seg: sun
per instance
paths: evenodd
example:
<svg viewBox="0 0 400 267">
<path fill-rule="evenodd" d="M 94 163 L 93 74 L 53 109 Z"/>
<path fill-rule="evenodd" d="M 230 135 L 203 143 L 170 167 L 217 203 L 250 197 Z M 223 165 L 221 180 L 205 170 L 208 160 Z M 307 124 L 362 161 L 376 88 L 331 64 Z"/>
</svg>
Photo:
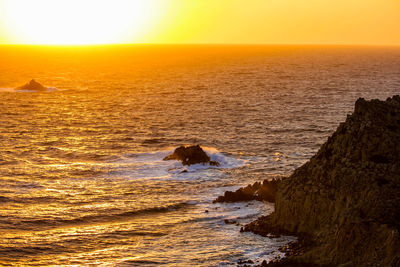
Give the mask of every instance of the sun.
<svg viewBox="0 0 400 267">
<path fill-rule="evenodd" d="M 18 43 L 33 44 L 66 45 L 95 44 L 126 43 L 138 42 L 150 32 L 152 27 L 156 24 L 159 14 L 162 9 L 154 0 L 3 0 L 1 8 L 2 15 L 5 22 L 7 31 Z"/>
</svg>

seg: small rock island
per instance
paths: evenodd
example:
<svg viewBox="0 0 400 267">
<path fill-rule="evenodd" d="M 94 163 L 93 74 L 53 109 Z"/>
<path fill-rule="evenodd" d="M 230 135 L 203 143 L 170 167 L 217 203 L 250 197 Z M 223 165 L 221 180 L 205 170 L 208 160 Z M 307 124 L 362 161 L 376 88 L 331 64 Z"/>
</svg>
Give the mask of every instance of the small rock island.
<svg viewBox="0 0 400 267">
<path fill-rule="evenodd" d="M 181 161 L 184 166 L 189 166 L 195 164 L 208 164 L 212 166 L 217 166 L 221 165 L 219 163 L 215 161 L 211 161 L 210 157 L 209 157 L 199 145 L 195 145 L 191 146 L 181 146 L 175 149 L 173 153 L 173 154 L 167 156 L 162 160 L 176 160 Z"/>
<path fill-rule="evenodd" d="M 47 91 L 48 89 L 49 88 L 45 87 L 44 86 L 33 79 L 30 82 L 22 86 L 15 88 L 15 90 L 30 90 L 40 92 Z"/>
</svg>

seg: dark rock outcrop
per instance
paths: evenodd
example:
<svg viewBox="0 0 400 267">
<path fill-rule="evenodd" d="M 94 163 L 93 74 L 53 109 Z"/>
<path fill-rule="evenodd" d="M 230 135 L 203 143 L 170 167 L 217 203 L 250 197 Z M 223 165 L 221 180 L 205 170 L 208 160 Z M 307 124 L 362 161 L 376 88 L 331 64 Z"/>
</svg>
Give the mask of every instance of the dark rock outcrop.
<svg viewBox="0 0 400 267">
<path fill-rule="evenodd" d="M 47 91 L 48 88 L 44 87 L 44 86 L 37 82 L 33 79 L 30 82 L 22 86 L 16 88 L 16 90 L 25 90 L 42 91 Z"/>
<path fill-rule="evenodd" d="M 203 164 L 209 164 L 212 166 L 217 166 L 221 165 L 219 163 L 215 161 L 211 161 L 210 158 L 199 145 L 196 145 L 192 146 L 181 146 L 175 149 L 175 151 L 170 155 L 166 156 L 163 160 L 176 160 L 181 161 L 183 165 Z"/>
<path fill-rule="evenodd" d="M 252 185 L 247 186 L 239 189 L 234 192 L 230 191 L 226 191 L 223 196 L 219 196 L 213 203 L 222 202 L 235 202 L 246 201 L 257 200 L 262 201 L 275 202 L 275 195 L 277 190 L 277 186 L 280 180 L 275 179 L 269 180 L 265 179 L 262 183 L 256 182 Z"/>
<path fill-rule="evenodd" d="M 275 212 L 245 226 L 242 231 L 252 231 L 265 235 L 276 232 L 310 236 L 314 243 L 304 254 L 289 257 L 291 261 L 324 265 L 367 266 L 400 266 L 400 100 L 400 96 L 395 96 L 384 101 L 375 100 L 367 101 L 361 98 L 357 100 L 353 114 L 348 116 L 345 122 L 340 124 L 336 131 L 310 160 L 279 184 L 276 196 Z"/>
</svg>

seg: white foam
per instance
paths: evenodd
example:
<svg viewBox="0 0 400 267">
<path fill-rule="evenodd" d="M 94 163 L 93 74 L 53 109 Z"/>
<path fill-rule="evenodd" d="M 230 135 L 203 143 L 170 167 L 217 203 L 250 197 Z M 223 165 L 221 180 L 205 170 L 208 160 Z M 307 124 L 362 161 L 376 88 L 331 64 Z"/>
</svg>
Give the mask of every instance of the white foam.
<svg viewBox="0 0 400 267">
<path fill-rule="evenodd" d="M 15 89 L 13 88 L 0 88 L 0 92 L 15 92 Z"/>
<path fill-rule="evenodd" d="M 47 86 L 46 91 L 30 90 L 16 89 L 13 91 L 18 92 L 34 93 L 39 92 L 52 92 L 57 91 L 59 90 L 55 87 L 48 87 Z"/>
<path fill-rule="evenodd" d="M 29 90 L 20 89 L 10 88 L 0 88 L 0 92 L 9 92 L 24 93 L 28 93 L 45 92 L 52 92 L 59 91 L 59 89 L 55 87 L 47 87 L 47 90 L 45 91 Z"/>
<path fill-rule="evenodd" d="M 219 152 L 216 148 L 203 148 L 208 155 L 210 156 L 211 160 L 219 162 L 221 166 L 212 166 L 208 164 L 196 164 L 189 166 L 183 166 L 181 162 L 174 160 L 164 161 L 163 158 L 169 154 L 173 153 L 173 149 L 149 153 L 126 154 L 122 156 L 121 160 L 109 162 L 108 167 L 117 171 L 119 175 L 126 175 L 135 179 L 166 179 L 170 178 L 175 179 L 197 179 L 200 172 L 204 172 L 221 169 L 237 168 L 246 164 L 246 160 L 237 158 L 228 154 Z"/>
</svg>

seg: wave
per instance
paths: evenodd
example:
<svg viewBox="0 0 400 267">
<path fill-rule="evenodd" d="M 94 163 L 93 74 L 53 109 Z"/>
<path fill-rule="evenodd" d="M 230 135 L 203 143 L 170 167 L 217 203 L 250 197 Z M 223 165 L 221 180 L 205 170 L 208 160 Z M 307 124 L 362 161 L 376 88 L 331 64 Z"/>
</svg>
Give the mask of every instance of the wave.
<svg viewBox="0 0 400 267">
<path fill-rule="evenodd" d="M 7 92 L 24 93 L 29 93 L 46 92 L 50 92 L 61 91 L 61 90 L 55 87 L 47 87 L 47 90 L 43 91 L 31 90 L 18 89 L 12 88 L 0 88 L 0 92 Z"/>
<path fill-rule="evenodd" d="M 12 200 L 10 198 L 2 196 L 0 196 L 0 203 L 5 202 L 9 202 Z"/>
<path fill-rule="evenodd" d="M 144 265 L 149 266 L 159 266 L 165 264 L 165 263 L 157 261 L 148 260 L 132 259 L 130 260 L 126 260 L 119 263 L 116 263 L 116 266 L 140 266 Z"/>
<path fill-rule="evenodd" d="M 15 92 L 15 88 L 0 88 L 0 92 Z"/>
<path fill-rule="evenodd" d="M 55 201 L 63 200 L 60 198 L 48 196 L 34 197 L 26 197 L 12 198 L 8 197 L 0 196 L 0 203 L 5 202 L 10 203 L 8 202 L 15 203 L 30 204 L 47 203 Z"/>
<path fill-rule="evenodd" d="M 107 248 L 107 244 L 99 244 L 97 240 L 112 240 L 119 239 L 120 243 L 129 242 L 131 237 L 161 237 L 168 234 L 159 229 L 152 231 L 138 231 L 134 229 L 132 230 L 119 230 L 93 234 L 85 237 L 79 236 L 75 238 L 71 236 L 68 238 L 61 238 L 57 240 L 42 240 L 39 242 L 25 243 L 17 247 L 7 242 L 0 244 L 0 259 L 10 258 L 10 256 L 17 258 L 20 257 L 26 257 L 26 255 L 34 255 L 46 253 L 49 254 L 80 253 L 81 249 L 90 250 L 93 248 L 99 249 L 103 248 Z M 0 260 L 0 266 L 3 266 L 2 262 Z"/>
<path fill-rule="evenodd" d="M 286 133 L 284 134 L 291 133 L 328 133 L 332 132 L 332 130 L 328 128 L 322 128 L 318 126 L 313 127 L 306 128 L 306 127 L 287 128 L 278 128 L 278 127 L 267 129 L 272 133 L 279 134 Z"/>
<path fill-rule="evenodd" d="M 102 223 L 127 220 L 133 217 L 153 214 L 164 213 L 178 210 L 186 208 L 192 205 L 198 204 L 195 202 L 182 202 L 169 205 L 156 207 L 146 208 L 137 210 L 127 211 L 119 213 L 113 214 L 102 214 L 88 215 L 76 218 L 70 219 L 59 218 L 51 219 L 40 219 L 22 220 L 18 223 L 14 223 L 14 226 L 20 229 L 27 229 L 34 228 L 32 229 L 43 228 L 48 228 L 65 226 L 89 224 L 98 223 Z"/>
<path fill-rule="evenodd" d="M 158 144 L 163 143 L 168 140 L 164 138 L 148 138 L 150 139 L 145 139 L 142 143 L 142 145 L 147 145 Z"/>
<path fill-rule="evenodd" d="M 179 174 L 185 174 L 187 178 L 191 178 L 187 174 L 193 173 L 209 169 L 228 169 L 241 167 L 246 164 L 247 161 L 243 159 L 237 158 L 227 153 L 223 153 L 212 147 L 203 147 L 204 151 L 209 155 L 211 160 L 219 162 L 221 166 L 212 166 L 208 164 L 196 164 L 188 166 L 183 166 L 181 162 L 172 160 L 170 161 L 164 161 L 163 158 L 173 152 L 174 148 L 169 149 L 156 152 L 144 153 L 133 153 L 125 154 L 122 156 L 120 161 L 113 161 L 114 164 L 120 163 L 118 164 L 129 166 L 131 174 L 135 174 L 137 178 L 145 178 L 149 177 L 158 178 L 167 178 Z"/>
<path fill-rule="evenodd" d="M 189 166 L 183 166 L 181 162 L 173 160 L 165 161 L 162 159 L 171 153 L 175 150 L 173 147 L 153 152 L 131 153 L 126 153 L 110 157 L 101 162 L 101 169 L 106 171 L 100 177 L 110 179 L 122 179 L 143 180 L 195 180 L 214 179 L 219 176 L 215 172 L 223 170 L 241 167 L 248 163 L 248 159 L 238 158 L 230 154 L 221 152 L 214 148 L 203 148 L 213 161 L 218 161 L 221 166 L 212 166 L 208 164 L 196 164 Z"/>
</svg>

